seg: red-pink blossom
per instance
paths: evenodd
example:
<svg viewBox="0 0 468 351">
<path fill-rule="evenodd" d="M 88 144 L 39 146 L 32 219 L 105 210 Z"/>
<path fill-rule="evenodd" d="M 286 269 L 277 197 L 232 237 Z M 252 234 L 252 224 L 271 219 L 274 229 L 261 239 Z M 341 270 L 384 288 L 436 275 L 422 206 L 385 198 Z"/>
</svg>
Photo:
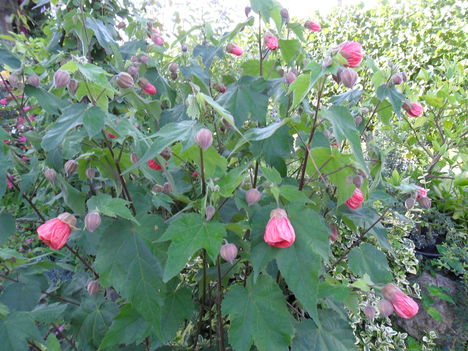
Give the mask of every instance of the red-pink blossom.
<svg viewBox="0 0 468 351">
<path fill-rule="evenodd" d="M 3 105 L 7 105 L 9 101 L 5 98 L 1 98 L 3 99 L 0 99 L 0 104 Z"/>
<path fill-rule="evenodd" d="M 66 243 L 70 234 L 76 223 L 76 218 L 68 213 L 64 213 L 58 217 L 48 221 L 43 224 L 37 228 L 37 232 L 40 240 L 53 249 L 57 250 L 63 247 Z"/>
<path fill-rule="evenodd" d="M 107 136 L 112 139 L 116 138 L 116 136 L 110 132 L 109 132 L 105 134 L 107 135 Z"/>
<path fill-rule="evenodd" d="M 267 32 L 264 37 L 264 41 L 266 46 L 271 50 L 275 50 L 278 49 L 279 45 L 278 44 L 278 38 L 272 34 L 268 32 Z"/>
<path fill-rule="evenodd" d="M 304 27 L 310 30 L 311 31 L 317 32 L 321 30 L 321 25 L 312 21 L 306 21 L 304 25 Z"/>
<path fill-rule="evenodd" d="M 420 187 L 417 190 L 417 196 L 416 194 L 417 198 L 416 196 L 417 199 L 424 197 L 427 197 L 428 190 L 424 188 Z"/>
<path fill-rule="evenodd" d="M 25 106 L 24 108 L 23 106 L 23 111 L 28 111 L 33 107 L 29 106 Z"/>
<path fill-rule="evenodd" d="M 164 44 L 164 40 L 161 36 L 157 35 L 153 35 L 152 37 L 152 41 L 155 42 L 153 43 L 159 46 L 163 46 Z"/>
<path fill-rule="evenodd" d="M 279 248 L 283 248 L 291 246 L 295 240 L 295 233 L 294 229 L 289 220 L 287 214 L 285 210 L 278 208 L 271 211 L 270 215 L 270 219 L 265 229 L 264 236 L 264 240 L 268 245 L 273 246 Z"/>
<path fill-rule="evenodd" d="M 160 164 L 152 159 L 148 161 L 147 164 L 151 169 L 160 171 L 161 169 L 162 171 L 162 168 Z"/>
<path fill-rule="evenodd" d="M 363 58 L 363 53 L 361 44 L 357 42 L 346 42 L 342 44 L 341 44 L 339 48 L 339 53 L 347 60 L 347 64 L 344 65 L 347 67 L 358 67 L 361 62 Z"/>
<path fill-rule="evenodd" d="M 19 142 L 23 143 L 27 141 L 27 138 L 24 136 L 20 136 L 18 140 L 19 140 Z"/>
<path fill-rule="evenodd" d="M 413 117 L 417 117 L 422 115 L 423 113 L 423 107 L 419 103 L 413 102 L 405 102 L 403 105 L 403 109 L 406 111 L 409 116 Z"/>
<path fill-rule="evenodd" d="M 356 187 L 353 194 L 345 203 L 348 207 L 349 208 L 354 210 L 360 207 L 364 199 L 363 195 L 360 189 Z"/>
<path fill-rule="evenodd" d="M 236 56 L 241 56 L 243 53 L 243 49 L 237 45 L 229 43 L 226 47 L 226 52 L 227 52 Z"/>
<path fill-rule="evenodd" d="M 413 317 L 418 313 L 419 307 L 417 303 L 410 297 L 404 293 L 397 287 L 390 283 L 382 289 L 382 293 L 383 297 L 391 302 L 394 308 L 397 315 L 403 318 L 408 319 Z"/>
<path fill-rule="evenodd" d="M 331 235 L 329 235 L 331 241 L 335 242 L 339 237 L 338 229 L 337 228 L 335 224 L 331 224 L 333 225 L 330 225 Z"/>
</svg>

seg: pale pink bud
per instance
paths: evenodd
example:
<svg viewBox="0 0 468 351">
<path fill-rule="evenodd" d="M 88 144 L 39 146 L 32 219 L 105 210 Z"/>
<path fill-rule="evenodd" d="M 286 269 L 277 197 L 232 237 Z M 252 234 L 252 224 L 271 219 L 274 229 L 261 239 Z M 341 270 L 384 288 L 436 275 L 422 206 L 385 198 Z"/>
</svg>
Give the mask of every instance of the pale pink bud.
<svg viewBox="0 0 468 351">
<path fill-rule="evenodd" d="M 339 234 L 337 226 L 334 224 L 332 224 L 330 225 L 331 235 L 329 235 L 331 241 L 335 242 L 339 238 Z"/>
<path fill-rule="evenodd" d="M 423 113 L 423 108 L 420 104 L 415 102 L 410 102 L 408 101 L 404 103 L 402 107 L 406 111 L 409 116 L 413 117 L 417 117 L 422 115 Z"/>
<path fill-rule="evenodd" d="M 90 296 L 94 295 L 98 293 L 100 289 L 100 285 L 98 281 L 96 280 L 91 280 L 87 285 L 87 291 Z"/>
<path fill-rule="evenodd" d="M 401 84 L 406 81 L 407 77 L 405 73 L 403 72 L 399 72 L 392 75 L 391 79 L 394 84 L 397 85 Z"/>
<path fill-rule="evenodd" d="M 409 210 L 414 207 L 416 200 L 412 197 L 410 197 L 405 200 L 405 206 L 407 210 Z"/>
<path fill-rule="evenodd" d="M 236 257 L 237 257 L 238 251 L 236 245 L 231 243 L 227 243 L 227 244 L 222 245 L 220 251 L 220 256 L 226 261 L 232 264 Z"/>
<path fill-rule="evenodd" d="M 264 240 L 268 245 L 273 246 L 279 248 L 283 248 L 291 246 L 295 240 L 295 233 L 294 229 L 289 220 L 287 214 L 285 210 L 278 208 L 271 211 L 270 215 L 270 219 L 266 226 L 264 234 Z"/>
<path fill-rule="evenodd" d="M 234 44 L 228 44 L 226 47 L 226 52 L 227 52 L 236 56 L 240 56 L 244 53 L 243 52 L 242 48 Z"/>
<path fill-rule="evenodd" d="M 166 147 L 160 154 L 161 157 L 167 161 L 171 158 L 172 154 L 172 152 L 170 148 L 168 147 Z"/>
<path fill-rule="evenodd" d="M 55 184 L 56 178 L 56 171 L 53 169 L 48 168 L 48 169 L 45 170 L 44 173 L 45 178 L 53 184 Z"/>
<path fill-rule="evenodd" d="M 132 153 L 130 157 L 130 158 L 132 162 L 133 163 L 139 162 L 138 161 L 139 159 L 137 154 L 136 153 Z"/>
<path fill-rule="evenodd" d="M 127 68 L 127 72 L 133 77 L 136 77 L 138 75 L 139 69 L 136 65 L 131 65 Z"/>
<path fill-rule="evenodd" d="M 339 53 L 347 60 L 347 64 L 344 65 L 347 67 L 358 67 L 361 62 L 363 58 L 363 53 L 361 44 L 357 42 L 345 42 L 339 46 Z"/>
<path fill-rule="evenodd" d="M 391 302 L 395 311 L 397 315 L 403 318 L 408 319 L 414 316 L 418 313 L 419 307 L 417 303 L 411 298 L 400 290 L 399 288 L 394 286 L 393 284 L 389 283 L 382 289 L 382 293 L 383 297 Z"/>
<path fill-rule="evenodd" d="M 311 31 L 317 32 L 321 30 L 321 25 L 317 23 L 310 21 L 306 21 L 304 25 L 304 27 L 310 30 Z"/>
<path fill-rule="evenodd" d="M 70 79 L 70 82 L 69 82 L 67 87 L 70 93 L 70 94 L 74 95 L 76 92 L 78 88 L 78 81 L 74 79 Z"/>
<path fill-rule="evenodd" d="M 187 52 L 188 50 L 188 48 L 186 44 L 182 44 L 181 47 L 182 52 Z"/>
<path fill-rule="evenodd" d="M 278 38 L 272 34 L 268 32 L 264 34 L 264 42 L 267 47 L 271 50 L 275 50 L 278 49 Z"/>
<path fill-rule="evenodd" d="M 330 67 L 333 63 L 333 58 L 330 56 L 326 56 L 328 57 L 325 57 L 322 63 L 322 67 L 325 68 L 326 68 Z"/>
<path fill-rule="evenodd" d="M 40 84 L 40 80 L 39 76 L 38 76 L 34 74 L 27 77 L 27 84 L 32 85 L 30 86 L 38 87 Z"/>
<path fill-rule="evenodd" d="M 153 43 L 159 46 L 163 46 L 164 44 L 164 40 L 161 36 L 157 35 L 153 35 L 152 37 L 152 41 L 155 42 Z"/>
<path fill-rule="evenodd" d="M 357 82 L 358 76 L 357 72 L 354 70 L 350 68 L 345 68 L 340 74 L 340 79 L 342 84 L 348 88 L 352 88 L 355 84 Z"/>
<path fill-rule="evenodd" d="M 178 77 L 178 74 L 175 72 L 171 72 L 170 75 L 171 79 L 175 81 Z"/>
<path fill-rule="evenodd" d="M 87 179 L 92 180 L 93 180 L 96 174 L 96 170 L 93 168 L 88 168 L 85 173 L 87 178 Z"/>
<path fill-rule="evenodd" d="M 98 211 L 92 211 L 85 216 L 85 221 L 84 219 L 86 231 L 93 232 L 100 226 L 101 222 L 101 218 Z"/>
<path fill-rule="evenodd" d="M 54 75 L 54 83 L 55 87 L 64 87 L 68 85 L 70 81 L 70 76 L 68 72 L 63 70 L 57 70 Z"/>
<path fill-rule="evenodd" d="M 376 314 L 376 311 L 374 307 L 370 306 L 366 306 L 365 308 L 364 306 L 364 314 L 366 315 L 367 319 L 371 321 L 371 323 L 374 319 Z"/>
<path fill-rule="evenodd" d="M 172 184 L 171 184 L 167 182 L 166 182 L 163 187 L 163 191 L 165 194 L 169 194 L 173 192 L 173 188 Z"/>
<path fill-rule="evenodd" d="M 149 57 L 145 55 L 143 55 L 140 57 L 140 61 L 145 64 L 147 64 L 149 60 Z"/>
<path fill-rule="evenodd" d="M 125 89 L 127 89 L 133 86 L 134 85 L 134 81 L 132 76 L 128 73 L 124 72 L 120 72 L 117 76 L 116 82 L 119 87 Z"/>
<path fill-rule="evenodd" d="M 292 84 L 296 79 L 296 75 L 291 71 L 289 71 L 284 74 L 284 78 L 287 83 L 288 84 Z"/>
<path fill-rule="evenodd" d="M 77 161 L 73 160 L 70 160 L 65 163 L 64 168 L 66 172 L 67 176 L 69 176 L 73 174 L 76 170 L 78 165 Z"/>
<path fill-rule="evenodd" d="M 157 193 L 163 193 L 164 191 L 164 186 L 163 186 L 159 184 L 155 184 L 152 188 L 152 192 Z"/>
<path fill-rule="evenodd" d="M 289 19 L 289 13 L 287 9 L 286 8 L 282 8 L 280 11 L 280 14 L 282 18 L 286 21 Z"/>
<path fill-rule="evenodd" d="M 351 209 L 354 210 L 360 207 L 364 199 L 363 195 L 360 189 L 359 188 L 355 188 L 353 195 L 345 202 L 346 206 Z"/>
<path fill-rule="evenodd" d="M 122 21 L 118 23 L 117 26 L 118 29 L 122 29 L 126 27 L 126 23 L 123 21 Z"/>
<path fill-rule="evenodd" d="M 248 205 L 249 206 L 250 206 L 258 202 L 261 198 L 261 194 L 256 188 L 252 188 L 245 192 L 245 199 Z"/>
<path fill-rule="evenodd" d="M 377 307 L 379 311 L 379 312 L 383 317 L 387 317 L 391 315 L 394 311 L 394 310 L 393 306 L 391 302 L 385 299 L 383 299 L 378 302 Z"/>
<path fill-rule="evenodd" d="M 360 188 L 362 185 L 363 181 L 363 177 L 359 175 L 357 175 L 353 177 L 353 184 L 358 188 Z"/>
<path fill-rule="evenodd" d="M 211 206 L 207 206 L 205 210 L 205 216 L 207 221 L 208 221 L 213 217 L 215 213 L 215 209 L 214 207 L 210 205 Z"/>
<path fill-rule="evenodd" d="M 211 131 L 205 128 L 201 128 L 196 134 L 195 137 L 195 141 L 199 146 L 205 150 L 207 150 L 211 145 L 213 141 L 213 137 Z"/>
<path fill-rule="evenodd" d="M 424 209 L 430 209 L 431 207 L 432 200 L 428 197 L 422 197 L 418 199 L 417 200 L 418 204 Z"/>
<path fill-rule="evenodd" d="M 60 214 L 57 218 L 71 227 L 71 228 L 76 229 L 75 227 L 77 222 L 76 217 L 75 217 L 71 214 L 67 212 L 63 212 L 65 213 Z"/>
<path fill-rule="evenodd" d="M 215 90 L 221 93 L 225 93 L 227 89 L 225 85 L 221 83 L 218 83 L 214 85 Z"/>
<path fill-rule="evenodd" d="M 168 68 L 170 72 L 176 72 L 178 70 L 179 66 L 176 62 L 172 62 L 169 66 Z"/>
<path fill-rule="evenodd" d="M 362 122 L 363 119 L 361 115 L 358 115 L 354 117 L 356 126 L 359 126 Z"/>
<path fill-rule="evenodd" d="M 247 6 L 248 7 L 245 7 L 244 11 L 246 16 L 248 17 L 251 11 L 251 7 Z"/>
<path fill-rule="evenodd" d="M 427 197 L 428 191 L 427 189 L 420 187 L 418 187 L 416 194 L 416 198 L 418 199 L 423 197 Z"/>
<path fill-rule="evenodd" d="M 335 82 L 339 84 L 341 81 L 341 73 L 342 73 L 344 69 L 343 67 L 339 67 L 336 73 L 337 74 L 332 74 L 332 78 L 333 78 Z"/>
</svg>

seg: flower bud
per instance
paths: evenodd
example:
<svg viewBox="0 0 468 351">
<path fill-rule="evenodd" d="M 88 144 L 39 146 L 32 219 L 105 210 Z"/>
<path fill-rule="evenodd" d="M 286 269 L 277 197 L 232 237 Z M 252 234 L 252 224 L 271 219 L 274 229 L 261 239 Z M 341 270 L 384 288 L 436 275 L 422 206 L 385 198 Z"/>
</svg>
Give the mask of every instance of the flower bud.
<svg viewBox="0 0 468 351">
<path fill-rule="evenodd" d="M 183 52 L 187 52 L 188 50 L 188 48 L 186 44 L 182 44 L 181 47 L 181 51 Z"/>
<path fill-rule="evenodd" d="M 172 62 L 169 66 L 168 68 L 170 72 L 174 72 L 173 73 L 177 71 L 179 67 L 179 66 L 176 62 Z"/>
<path fill-rule="evenodd" d="M 289 13 L 287 9 L 286 8 L 283 8 L 280 10 L 280 14 L 283 20 L 284 19 L 286 21 L 290 20 L 289 19 Z"/>
<path fill-rule="evenodd" d="M 175 72 L 171 72 L 170 75 L 171 79 L 175 81 L 176 79 L 177 81 L 178 76 L 179 75 Z"/>
<path fill-rule="evenodd" d="M 131 57 L 131 62 L 135 63 L 138 62 L 138 57 L 134 55 L 132 56 Z"/>
<path fill-rule="evenodd" d="M 231 44 L 231 43 L 226 46 L 226 52 L 232 54 L 236 56 L 241 56 L 243 53 L 243 49 L 240 47 L 234 44 Z"/>
<path fill-rule="evenodd" d="M 123 21 L 122 21 L 118 23 L 117 26 L 118 29 L 122 29 L 126 27 L 126 23 Z"/>
<path fill-rule="evenodd" d="M 391 315 L 394 311 L 394 310 L 393 306 L 391 302 L 385 299 L 383 299 L 378 302 L 377 307 L 379 311 L 379 312 L 383 317 L 387 317 Z"/>
<path fill-rule="evenodd" d="M 119 87 L 125 89 L 127 89 L 133 86 L 134 85 L 134 81 L 132 77 L 133 76 L 128 73 L 124 72 L 120 72 L 117 76 L 116 82 Z"/>
<path fill-rule="evenodd" d="M 357 175 L 353 177 L 353 181 L 352 179 L 354 185 L 358 188 L 360 188 L 362 185 L 363 181 L 363 177 L 359 175 Z"/>
<path fill-rule="evenodd" d="M 296 79 L 296 75 L 291 71 L 289 71 L 284 74 L 284 78 L 287 84 L 292 84 Z"/>
<path fill-rule="evenodd" d="M 205 216 L 207 221 L 208 221 L 213 217 L 215 213 L 215 209 L 214 207 L 210 205 L 211 206 L 207 206 L 205 210 Z"/>
<path fill-rule="evenodd" d="M 219 92 L 220 93 L 225 93 L 227 89 L 225 85 L 221 83 L 216 83 L 214 86 L 215 90 Z"/>
<path fill-rule="evenodd" d="M 325 57 L 322 63 L 322 68 L 326 68 L 330 67 L 333 63 L 333 58 L 330 56 L 326 56 L 328 57 Z"/>
<path fill-rule="evenodd" d="M 428 191 L 429 190 L 422 187 L 418 187 L 417 191 L 416 192 L 416 198 L 418 199 L 422 197 L 427 197 Z"/>
<path fill-rule="evenodd" d="M 193 171 L 191 175 L 192 177 L 193 178 L 197 178 L 198 176 L 198 172 L 194 171 L 194 173 Z"/>
<path fill-rule="evenodd" d="M 90 296 L 94 295 L 98 293 L 100 289 L 100 285 L 98 281 L 96 280 L 91 280 L 87 285 L 87 291 Z"/>
<path fill-rule="evenodd" d="M 144 78 L 140 78 L 138 82 L 139 86 L 143 89 L 144 92 L 150 95 L 152 95 L 156 93 L 157 91 L 155 87 L 146 79 Z"/>
<path fill-rule="evenodd" d="M 163 193 L 164 191 L 164 186 L 163 186 L 159 184 L 155 184 L 152 188 L 152 192 L 157 193 Z"/>
<path fill-rule="evenodd" d="M 317 32 L 321 30 L 321 28 L 320 24 L 310 21 L 306 21 L 304 25 L 304 27 L 310 30 L 311 31 Z"/>
<path fill-rule="evenodd" d="M 139 68 L 135 65 L 130 65 L 127 69 L 127 73 L 129 73 L 133 78 L 134 76 L 134 78 L 138 76 Z"/>
<path fill-rule="evenodd" d="M 71 214 L 67 212 L 63 212 L 65 213 L 60 214 L 57 218 L 64 223 L 65 223 L 71 227 L 71 228 L 75 229 L 75 228 L 77 221 L 75 217 Z"/>
<path fill-rule="evenodd" d="M 432 200 L 428 197 L 422 197 L 418 199 L 417 200 L 418 204 L 424 209 L 430 209 L 431 207 Z"/>
<path fill-rule="evenodd" d="M 245 192 L 245 199 L 248 205 L 249 206 L 250 206 L 258 202 L 261 198 L 261 194 L 256 188 L 252 188 Z"/>
<path fill-rule="evenodd" d="M 165 182 L 163 188 L 163 192 L 166 194 L 171 194 L 173 191 L 173 187 L 171 183 L 167 182 Z"/>
<path fill-rule="evenodd" d="M 330 225 L 331 235 L 329 235 L 331 241 L 335 242 L 339 238 L 339 234 L 337 226 L 334 224 L 332 224 Z"/>
<path fill-rule="evenodd" d="M 67 87 L 70 94 L 74 95 L 76 92 L 78 88 L 78 81 L 74 79 L 70 79 L 70 82 L 69 82 Z"/>
<path fill-rule="evenodd" d="M 85 173 L 87 178 L 87 179 L 92 180 L 93 180 L 96 174 L 96 170 L 93 168 L 88 168 Z"/>
<path fill-rule="evenodd" d="M 63 70 L 57 70 L 54 74 L 54 83 L 55 87 L 64 87 L 68 85 L 70 81 L 70 76 L 68 72 Z"/>
<path fill-rule="evenodd" d="M 364 198 L 360 189 L 359 188 L 355 188 L 353 195 L 345 202 L 346 206 L 351 209 L 354 210 L 360 207 L 362 203 L 364 200 Z"/>
<path fill-rule="evenodd" d="M 150 159 L 147 163 L 147 164 L 150 168 L 154 170 L 161 171 L 162 169 L 161 165 L 159 163 L 152 159 Z"/>
<path fill-rule="evenodd" d="M 353 87 L 357 81 L 358 77 L 358 75 L 356 71 L 350 68 L 345 68 L 340 74 L 340 79 L 342 84 L 348 88 L 353 88 Z"/>
<path fill-rule="evenodd" d="M 152 37 L 152 41 L 155 42 L 153 43 L 159 46 L 163 46 L 164 44 L 164 40 L 161 36 L 157 35 L 153 35 Z"/>
<path fill-rule="evenodd" d="M 407 210 L 409 210 L 414 207 L 416 200 L 412 197 L 410 197 L 405 200 L 405 206 Z"/>
<path fill-rule="evenodd" d="M 101 218 L 98 212 L 96 211 L 92 211 L 85 216 L 85 227 L 89 232 L 93 232 L 100 226 L 101 222 Z"/>
<path fill-rule="evenodd" d="M 75 160 L 70 160 L 65 163 L 64 168 L 66 172 L 67 176 L 69 176 L 73 174 L 76 171 L 78 164 Z"/>
<path fill-rule="evenodd" d="M 347 60 L 347 64 L 344 65 L 347 67 L 358 67 L 361 62 L 363 58 L 363 56 L 362 47 L 360 43 L 356 42 L 345 42 L 338 47 L 338 52 Z"/>
<path fill-rule="evenodd" d="M 213 137 L 211 131 L 205 128 L 201 128 L 196 134 L 195 137 L 195 141 L 202 149 L 207 150 L 211 145 L 213 141 Z"/>
<path fill-rule="evenodd" d="M 363 119 L 361 115 L 358 115 L 354 117 L 356 126 L 359 126 L 362 122 Z"/>
<path fill-rule="evenodd" d="M 222 245 L 220 251 L 220 256 L 226 261 L 232 264 L 238 253 L 238 250 L 235 244 L 229 243 Z"/>
<path fill-rule="evenodd" d="M 264 36 L 264 42 L 265 44 L 268 48 L 269 49 L 273 51 L 277 49 L 278 49 L 279 45 L 278 42 L 278 38 L 269 32 L 266 32 Z"/>
<path fill-rule="evenodd" d="M 136 153 L 132 153 L 130 157 L 132 163 L 134 163 L 138 162 L 139 159 L 137 154 Z"/>
<path fill-rule="evenodd" d="M 171 158 L 172 154 L 172 152 L 170 148 L 168 147 L 166 147 L 160 154 L 161 157 L 167 161 Z"/>
<path fill-rule="evenodd" d="M 341 81 L 341 73 L 342 73 L 344 69 L 343 67 L 339 67 L 336 73 L 337 74 L 333 74 L 332 77 L 335 82 L 339 84 Z"/>
<path fill-rule="evenodd" d="M 383 297 L 391 302 L 396 313 L 399 317 L 407 319 L 411 318 L 418 313 L 419 307 L 417 303 L 410 297 L 404 293 L 397 287 L 390 283 L 385 285 L 381 292 Z"/>
<path fill-rule="evenodd" d="M 423 113 L 423 108 L 420 104 L 415 102 L 411 102 L 407 101 L 402 106 L 409 116 L 413 117 L 417 117 L 422 115 Z"/>
<path fill-rule="evenodd" d="M 374 320 L 376 313 L 376 311 L 374 307 L 370 306 L 366 306 L 365 308 L 364 306 L 364 313 L 366 316 L 368 320 L 372 322 Z"/>
<path fill-rule="evenodd" d="M 38 87 L 40 84 L 40 80 L 39 76 L 38 76 L 34 74 L 27 77 L 27 84 L 32 85 L 30 86 Z"/>
<path fill-rule="evenodd" d="M 251 11 L 251 7 L 247 6 L 244 10 L 246 17 L 248 17 Z"/>
<path fill-rule="evenodd" d="M 149 57 L 145 55 L 142 55 L 139 60 L 141 60 L 139 61 L 145 64 L 147 64 L 149 60 Z"/>
<path fill-rule="evenodd" d="M 47 180 L 53 184 L 55 184 L 56 178 L 56 171 L 53 169 L 52 169 L 49 168 L 44 171 L 44 175 Z"/>
<path fill-rule="evenodd" d="M 285 210 L 278 208 L 271 211 L 269 221 L 266 226 L 264 234 L 264 240 L 266 244 L 279 248 L 285 248 L 291 246 L 294 242 L 296 237 L 294 228 L 290 222 Z"/>
</svg>

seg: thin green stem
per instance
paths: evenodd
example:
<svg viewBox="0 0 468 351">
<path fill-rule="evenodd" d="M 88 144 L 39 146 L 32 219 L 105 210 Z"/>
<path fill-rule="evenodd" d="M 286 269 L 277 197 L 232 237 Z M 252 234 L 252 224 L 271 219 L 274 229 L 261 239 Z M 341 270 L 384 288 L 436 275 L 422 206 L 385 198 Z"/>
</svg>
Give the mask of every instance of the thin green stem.
<svg viewBox="0 0 468 351">
<path fill-rule="evenodd" d="M 205 178 L 204 163 L 203 150 L 200 146 L 200 165 L 202 184 L 202 196 L 205 196 L 206 194 L 206 182 Z"/>
</svg>

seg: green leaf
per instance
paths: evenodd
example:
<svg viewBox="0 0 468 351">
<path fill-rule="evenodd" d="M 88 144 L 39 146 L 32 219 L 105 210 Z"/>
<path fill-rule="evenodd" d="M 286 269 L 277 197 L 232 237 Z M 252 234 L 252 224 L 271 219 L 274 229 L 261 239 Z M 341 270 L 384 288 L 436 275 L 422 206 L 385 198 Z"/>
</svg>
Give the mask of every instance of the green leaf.
<svg viewBox="0 0 468 351">
<path fill-rule="evenodd" d="M 83 213 L 85 209 L 86 194 L 85 192 L 81 192 L 68 183 L 67 181 L 61 180 L 59 184 L 62 191 L 63 197 L 66 204 L 73 212 L 78 213 Z"/>
<path fill-rule="evenodd" d="M 210 45 L 197 45 L 193 50 L 193 57 L 201 56 L 202 58 L 203 63 L 205 67 L 209 69 L 213 60 L 216 56 L 220 58 L 224 58 L 224 52 L 223 48 Z"/>
<path fill-rule="evenodd" d="M 47 351 L 61 351 L 61 347 L 60 343 L 54 333 L 50 333 L 46 340 Z"/>
<path fill-rule="evenodd" d="M 392 275 L 388 263 L 386 255 L 371 244 L 363 243 L 361 245 L 352 249 L 348 256 L 349 267 L 353 274 L 360 276 L 364 276 L 364 274 L 368 274 L 372 281 L 376 283 L 389 283 L 392 279 Z"/>
<path fill-rule="evenodd" d="M 0 68 L 4 70 L 4 65 L 8 66 L 13 69 L 19 69 L 21 66 L 21 61 L 9 51 L 5 49 L 0 48 L 0 65 L 1 63 Z"/>
<path fill-rule="evenodd" d="M 114 92 L 114 89 L 110 83 L 108 79 L 109 74 L 104 69 L 100 67 L 90 63 L 84 64 L 78 64 L 78 68 L 81 73 L 90 81 L 96 84 L 102 89 L 106 89 Z M 95 95 L 94 98 L 98 98 Z"/>
<path fill-rule="evenodd" d="M 114 198 L 108 194 L 100 193 L 98 195 L 93 197 L 87 201 L 88 211 L 97 210 L 101 213 L 107 216 L 114 217 L 114 218 L 118 216 L 127 219 L 134 221 L 136 223 L 138 223 L 131 213 L 127 206 L 129 202 L 123 199 L 119 198 Z"/>
<path fill-rule="evenodd" d="M 257 13 L 261 15 L 265 22 L 268 23 L 270 18 L 270 14 L 271 10 L 275 8 L 276 4 L 276 1 L 272 0 L 252 0 L 250 1 L 252 10 Z"/>
<path fill-rule="evenodd" d="M 443 322 L 443 318 L 439 311 L 433 307 L 432 306 L 428 306 L 426 309 L 427 313 L 434 319 L 439 322 Z"/>
<path fill-rule="evenodd" d="M 86 26 L 92 29 L 99 43 L 105 50 L 108 55 L 111 51 L 109 44 L 115 43 L 114 39 L 109 31 L 101 20 L 95 18 L 88 17 L 86 20 Z"/>
<path fill-rule="evenodd" d="M 30 311 L 35 307 L 39 300 L 42 293 L 41 290 L 41 282 L 36 278 L 37 276 L 28 277 L 24 276 L 20 276 L 21 278 L 20 282 L 9 282 L 3 284 L 3 289 L 0 296 L 0 302 L 8 306 L 11 310 L 20 311 Z"/>
<path fill-rule="evenodd" d="M 30 339 L 41 341 L 42 339 L 41 335 L 33 319 L 28 313 L 21 312 L 10 313 L 6 318 L 0 318 L 0 333 L 1 347 L 3 350 L 14 351 L 22 351 L 30 349 L 26 340 Z"/>
<path fill-rule="evenodd" d="M 40 88 L 38 88 L 28 85 L 26 85 L 24 89 L 26 96 L 36 98 L 38 104 L 47 112 L 51 114 L 60 114 L 60 109 L 67 107 L 69 104 L 65 101 L 46 91 Z"/>
<path fill-rule="evenodd" d="M 338 313 L 332 310 L 322 310 L 319 315 L 321 322 L 321 327 L 317 327 L 312 320 L 308 319 L 304 320 L 297 325 L 297 333 L 294 339 L 291 350 L 294 351 L 351 351 L 356 350 L 355 343 L 355 338 L 349 322 L 341 318 Z"/>
<path fill-rule="evenodd" d="M 444 292 L 444 290 L 440 287 L 432 285 L 428 286 L 426 288 L 430 295 L 441 299 L 451 303 L 454 304 L 455 304 L 455 302 L 451 296 Z"/>
<path fill-rule="evenodd" d="M 281 53 L 286 65 L 289 65 L 294 58 L 300 53 L 300 49 L 301 47 L 300 42 L 296 39 L 292 39 L 288 40 L 279 40 L 279 46 Z"/>
<path fill-rule="evenodd" d="M 64 318 L 64 314 L 66 309 L 67 309 L 67 305 L 62 303 L 51 303 L 53 304 L 46 305 L 42 304 L 35 307 L 30 313 L 33 319 L 38 322 L 48 323 L 52 323 L 56 321 Z"/>
<path fill-rule="evenodd" d="M 383 84 L 377 88 L 377 96 L 379 100 L 383 100 L 387 97 L 389 101 L 393 108 L 395 113 L 399 116 L 401 115 L 401 107 L 405 98 L 405 96 L 399 92 L 393 84 Z"/>
<path fill-rule="evenodd" d="M 171 103 L 172 106 L 175 102 L 176 96 L 176 92 L 167 81 L 165 77 L 161 75 L 159 71 L 155 68 L 151 68 L 146 71 L 145 75 L 148 80 L 156 87 L 157 91 L 155 97 L 160 98 L 164 97 L 168 99 Z"/>
<path fill-rule="evenodd" d="M 96 106 L 92 106 L 91 108 L 87 109 L 84 113 L 83 120 L 83 124 L 87 132 L 89 137 L 91 138 L 99 134 L 104 127 L 105 126 L 106 114 L 101 108 Z"/>
<path fill-rule="evenodd" d="M 266 166 L 261 166 L 260 168 L 263 176 L 264 177 L 273 184 L 277 185 L 281 184 L 282 180 L 282 178 L 281 176 L 276 169 L 272 168 L 264 167 Z"/>
<path fill-rule="evenodd" d="M 273 279 L 266 275 L 261 275 L 254 284 L 252 279 L 248 279 L 247 286 L 233 285 L 225 297 L 222 306 L 223 314 L 229 315 L 230 322 L 229 335 L 229 342 L 235 351 L 249 351 L 254 343 L 259 351 L 282 351 L 287 350 L 290 344 L 294 333 L 293 320 L 286 306 L 283 294 Z"/>
<path fill-rule="evenodd" d="M 288 93 L 289 94 L 293 91 L 293 102 L 290 109 L 294 109 L 306 96 L 309 92 L 312 87 L 310 84 L 311 74 L 303 74 L 299 75 L 293 83 L 289 86 Z"/>
<path fill-rule="evenodd" d="M 84 104 L 72 104 L 63 109 L 63 114 L 57 121 L 50 130 L 47 131 L 42 140 L 41 145 L 46 151 L 49 151 L 57 148 L 62 145 L 64 139 L 69 131 L 78 126 L 82 124 L 84 112 L 88 106 Z"/>
<path fill-rule="evenodd" d="M 244 122 L 250 119 L 261 123 L 265 123 L 269 97 L 268 97 L 267 93 L 269 86 L 267 82 L 261 77 L 243 76 L 236 82 L 228 86 L 226 92 L 217 100 L 219 104 L 231 112 L 235 120 L 235 124 L 239 129 L 244 123 Z"/>
<path fill-rule="evenodd" d="M 160 241 L 172 240 L 168 252 L 168 257 L 165 268 L 164 275 L 164 282 L 168 281 L 182 270 L 190 258 L 199 250 L 204 248 L 215 263 L 222 242 L 222 238 L 226 236 L 226 232 L 224 227 L 221 223 L 213 222 L 205 222 L 204 218 L 198 214 L 191 213 L 189 214 L 183 214 L 176 218 L 169 226 L 166 231 L 160 239 Z"/>
<path fill-rule="evenodd" d="M 162 281 L 162 267 L 160 258 L 155 256 L 150 249 L 140 237 L 139 232 L 143 231 L 144 225 L 139 226 L 135 223 L 123 220 L 116 220 L 102 235 L 96 257 L 95 265 L 100 277 L 101 285 L 115 287 L 122 296 L 132 302 L 133 307 L 155 328 L 159 328 L 161 321 L 161 313 L 165 295 L 165 286 Z"/>
<path fill-rule="evenodd" d="M 351 146 L 354 156 L 358 163 L 367 174 L 369 172 L 363 156 L 360 139 L 360 135 L 358 131 L 353 117 L 345 106 L 333 106 L 328 109 L 323 111 L 322 115 L 331 122 L 336 140 L 340 143 L 346 139 L 348 140 Z"/>
<path fill-rule="evenodd" d="M 383 100 L 380 104 L 377 110 L 377 112 L 380 117 L 382 121 L 385 125 L 389 125 L 393 114 L 392 111 L 392 106 L 387 100 Z"/>
<path fill-rule="evenodd" d="M 4 243 L 8 238 L 16 233 L 16 221 L 14 217 L 6 213 L 0 213 L 0 245 Z"/>
</svg>

